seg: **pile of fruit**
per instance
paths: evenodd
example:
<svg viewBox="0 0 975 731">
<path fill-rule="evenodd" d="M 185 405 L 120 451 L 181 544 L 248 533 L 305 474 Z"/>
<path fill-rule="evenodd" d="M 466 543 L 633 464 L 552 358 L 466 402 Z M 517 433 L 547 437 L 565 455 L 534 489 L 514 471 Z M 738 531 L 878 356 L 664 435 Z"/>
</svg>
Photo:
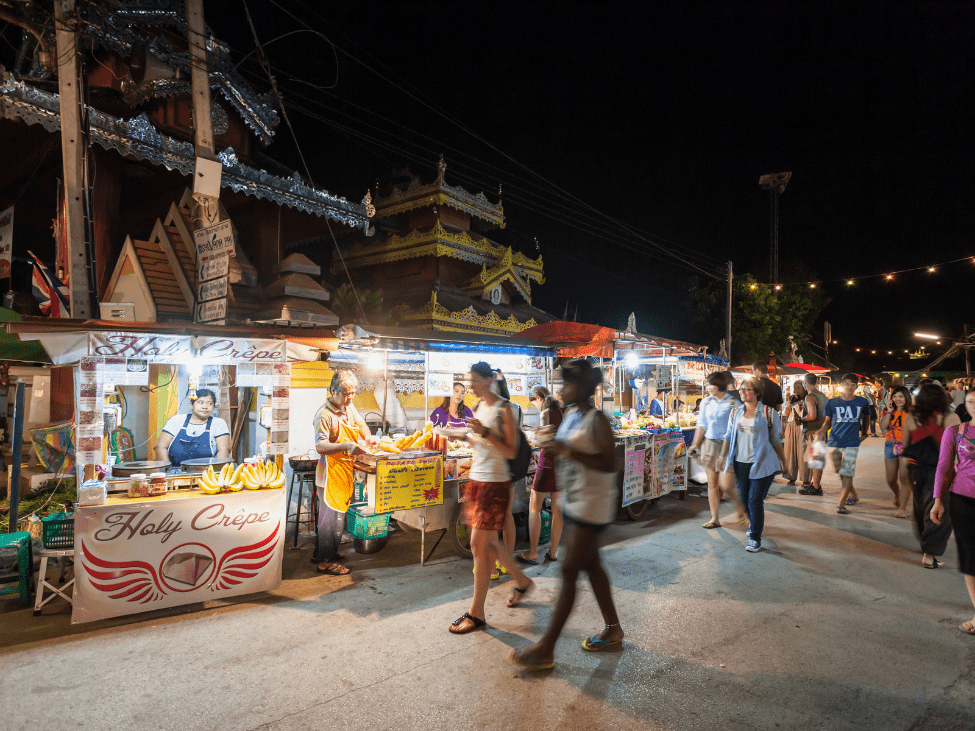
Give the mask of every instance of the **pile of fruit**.
<svg viewBox="0 0 975 731">
<path fill-rule="evenodd" d="M 205 492 L 209 494 L 215 494 L 223 492 L 236 492 L 245 488 L 253 490 L 264 489 L 283 489 L 285 478 L 283 471 L 273 462 L 256 462 L 236 466 L 232 463 L 225 464 L 219 473 L 215 472 L 212 466 L 208 466 L 207 471 L 197 478 L 197 485 Z"/>
<path fill-rule="evenodd" d="M 432 422 L 427 422 L 422 430 L 418 430 L 411 435 L 404 435 L 395 440 L 388 435 L 383 437 L 378 448 L 386 452 L 396 454 L 404 451 L 417 450 L 426 450 L 441 451 L 445 449 L 447 444 L 447 438 L 433 433 L 434 426 Z"/>
</svg>

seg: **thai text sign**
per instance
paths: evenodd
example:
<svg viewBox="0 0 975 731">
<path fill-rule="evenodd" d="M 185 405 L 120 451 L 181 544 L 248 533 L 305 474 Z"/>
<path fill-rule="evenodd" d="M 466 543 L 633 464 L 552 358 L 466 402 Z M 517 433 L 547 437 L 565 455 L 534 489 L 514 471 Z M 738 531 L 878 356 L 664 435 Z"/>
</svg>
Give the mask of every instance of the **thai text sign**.
<svg viewBox="0 0 975 731">
<path fill-rule="evenodd" d="M 227 306 L 227 297 L 206 302 L 201 302 L 196 305 L 195 312 L 195 321 L 200 322 L 207 322 L 226 318 Z"/>
<path fill-rule="evenodd" d="M 229 256 L 224 253 L 217 255 L 199 259 L 199 281 L 204 282 L 221 277 L 226 277 L 229 273 Z"/>
<path fill-rule="evenodd" d="M 443 504 L 443 459 L 440 454 L 412 459 L 390 460 L 380 460 L 377 465 L 375 504 L 370 499 L 370 505 L 378 514 Z"/>
<path fill-rule="evenodd" d="M 197 262 L 222 254 L 233 256 L 235 252 L 235 246 L 231 222 L 226 220 L 206 228 L 194 231 L 193 235 L 197 250 Z"/>
<path fill-rule="evenodd" d="M 285 502 L 283 489 L 210 496 L 192 493 L 188 496 L 139 500 L 112 498 L 104 505 L 77 508 L 75 515 L 75 587 L 72 618 L 73 624 L 250 593 L 273 590 L 280 585 L 285 527 Z"/>
<path fill-rule="evenodd" d="M 210 281 L 201 281 L 198 286 L 197 293 L 197 302 L 205 302 L 220 298 L 226 298 L 228 289 L 228 277 L 224 276 Z"/>
</svg>

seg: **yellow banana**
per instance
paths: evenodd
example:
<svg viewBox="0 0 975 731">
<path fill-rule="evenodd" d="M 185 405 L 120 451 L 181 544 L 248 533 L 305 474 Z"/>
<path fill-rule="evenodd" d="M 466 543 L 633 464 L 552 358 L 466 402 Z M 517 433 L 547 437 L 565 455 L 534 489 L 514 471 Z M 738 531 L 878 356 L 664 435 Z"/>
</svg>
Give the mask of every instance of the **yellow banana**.
<svg viewBox="0 0 975 731">
<path fill-rule="evenodd" d="M 242 462 L 233 472 L 231 479 L 231 482 L 237 482 L 241 472 L 242 472 L 244 466 Z"/>
</svg>

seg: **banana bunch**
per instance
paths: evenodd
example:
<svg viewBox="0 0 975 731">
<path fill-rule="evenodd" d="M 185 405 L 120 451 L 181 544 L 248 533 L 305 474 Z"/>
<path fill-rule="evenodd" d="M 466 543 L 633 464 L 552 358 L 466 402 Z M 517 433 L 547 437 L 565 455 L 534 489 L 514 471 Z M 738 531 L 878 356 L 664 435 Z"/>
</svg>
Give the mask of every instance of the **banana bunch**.
<svg viewBox="0 0 975 731">
<path fill-rule="evenodd" d="M 208 466 L 207 471 L 197 478 L 197 485 L 205 492 L 209 494 L 216 494 L 222 492 L 234 492 L 239 491 L 245 486 L 240 477 L 244 464 L 238 465 L 235 470 L 233 462 L 224 465 L 220 472 L 216 473 L 212 466 Z"/>
<path fill-rule="evenodd" d="M 245 465 L 242 473 L 243 485 L 249 489 L 253 490 L 270 488 L 274 489 L 283 488 L 285 480 L 284 472 L 273 462 L 257 462 Z"/>
</svg>

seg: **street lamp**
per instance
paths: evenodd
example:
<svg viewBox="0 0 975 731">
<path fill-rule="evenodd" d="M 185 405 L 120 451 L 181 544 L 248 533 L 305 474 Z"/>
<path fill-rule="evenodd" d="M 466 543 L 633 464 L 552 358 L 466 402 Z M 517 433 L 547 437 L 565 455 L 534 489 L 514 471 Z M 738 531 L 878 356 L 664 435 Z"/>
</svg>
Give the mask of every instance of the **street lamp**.
<svg viewBox="0 0 975 731">
<path fill-rule="evenodd" d="M 915 337 L 936 340 L 940 339 L 941 336 L 926 333 L 922 333 L 918 332 L 919 333 L 914 333 Z"/>
<path fill-rule="evenodd" d="M 771 194 L 771 211 L 770 254 L 770 280 L 773 285 L 777 284 L 778 278 L 778 196 L 783 193 L 791 177 L 791 172 L 764 175 L 760 177 L 759 184 L 763 190 L 769 190 Z"/>
</svg>

